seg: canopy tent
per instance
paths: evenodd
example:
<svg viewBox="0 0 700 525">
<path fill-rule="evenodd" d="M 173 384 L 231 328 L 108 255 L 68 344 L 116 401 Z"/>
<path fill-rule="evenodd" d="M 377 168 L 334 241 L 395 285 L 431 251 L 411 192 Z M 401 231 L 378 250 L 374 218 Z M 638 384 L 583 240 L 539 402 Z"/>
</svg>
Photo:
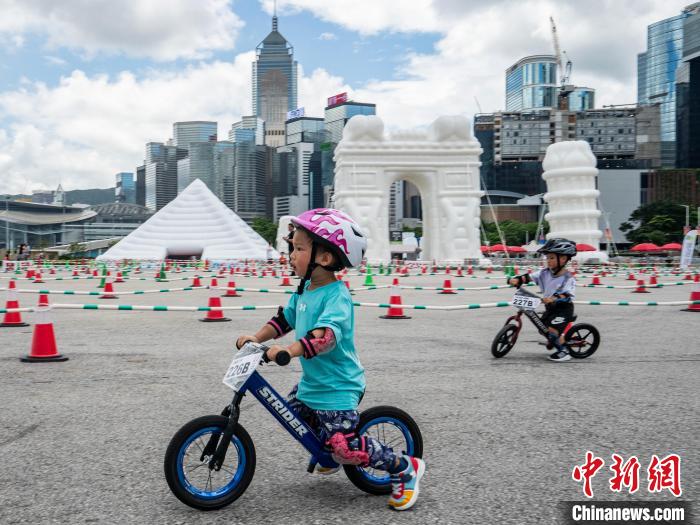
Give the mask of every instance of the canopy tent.
<svg viewBox="0 0 700 525">
<path fill-rule="evenodd" d="M 642 243 L 633 246 L 629 251 L 638 252 L 654 252 L 660 250 L 659 246 L 653 243 Z"/>
<path fill-rule="evenodd" d="M 117 260 L 124 259 L 147 260 L 162 260 L 169 257 L 195 257 L 212 261 L 278 258 L 280 254 L 235 213 L 220 201 L 201 180 L 196 179 L 174 199 L 140 226 L 98 258 L 100 260 Z"/>
</svg>

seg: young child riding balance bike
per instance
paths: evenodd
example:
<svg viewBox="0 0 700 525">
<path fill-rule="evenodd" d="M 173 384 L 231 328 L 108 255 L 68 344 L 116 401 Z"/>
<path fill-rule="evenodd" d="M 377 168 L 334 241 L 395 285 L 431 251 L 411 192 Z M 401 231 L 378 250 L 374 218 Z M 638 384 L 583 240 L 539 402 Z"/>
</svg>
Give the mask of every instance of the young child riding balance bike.
<svg viewBox="0 0 700 525">
<path fill-rule="evenodd" d="M 333 209 L 314 209 L 291 219 L 296 228 L 293 238 L 293 250 L 290 254 L 290 264 L 296 275 L 303 276 L 297 290 L 285 308 L 280 307 L 277 314 L 254 334 L 240 336 L 235 343 L 239 349 L 248 341 L 260 343 L 281 337 L 295 329 L 297 341 L 288 346 L 272 345 L 266 354 L 273 361 L 279 352 L 285 351 L 301 360 L 302 374 L 300 381 L 292 390 L 287 401 L 294 410 L 324 441 L 338 463 L 365 466 L 389 472 L 393 488 L 388 503 L 394 510 L 407 510 L 413 506 L 419 494 L 419 483 L 426 467 L 422 459 L 394 453 L 392 449 L 369 436 L 358 436 L 355 432 L 360 417 L 357 409 L 365 389 L 364 371 L 354 345 L 354 314 L 351 296 L 344 283 L 336 279 L 334 272 L 359 265 L 365 253 L 367 242 L 359 226 L 346 213 Z M 338 471 L 317 466 L 316 472 L 328 474 Z"/>
<path fill-rule="evenodd" d="M 546 255 L 546 267 L 533 273 L 512 277 L 508 282 L 513 286 L 519 286 L 532 282 L 536 282 L 544 296 L 543 300 L 546 310 L 541 319 L 548 329 L 547 338 L 556 350 L 554 354 L 550 355 L 549 359 L 556 362 L 563 362 L 572 359 L 564 343 L 564 330 L 574 317 L 574 306 L 572 301 L 575 297 L 575 279 L 569 271 L 565 268 L 570 259 L 577 254 L 576 245 L 573 241 L 561 238 L 554 238 L 547 241 L 537 252 Z"/>
</svg>

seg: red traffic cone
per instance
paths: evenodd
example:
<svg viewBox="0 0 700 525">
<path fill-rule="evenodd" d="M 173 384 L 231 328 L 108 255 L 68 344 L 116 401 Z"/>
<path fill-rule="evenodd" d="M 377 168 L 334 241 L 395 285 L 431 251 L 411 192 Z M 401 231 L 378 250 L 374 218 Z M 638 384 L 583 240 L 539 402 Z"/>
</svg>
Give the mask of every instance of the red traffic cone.
<svg viewBox="0 0 700 525">
<path fill-rule="evenodd" d="M 283 272 L 282 282 L 280 286 L 292 286 L 289 275 L 285 272 Z M 339 279 L 342 279 L 342 276 L 338 276 Z"/>
<path fill-rule="evenodd" d="M 72 274 L 73 277 L 75 277 L 79 276 L 78 270 L 74 268 Z"/>
<path fill-rule="evenodd" d="M 44 283 L 44 281 L 42 279 L 41 273 L 40 272 L 36 272 L 35 275 L 33 283 L 37 284 L 40 283 Z"/>
<path fill-rule="evenodd" d="M 591 286 L 592 285 L 600 285 L 602 284 L 599 276 L 598 275 L 594 275 L 592 278 Z"/>
<path fill-rule="evenodd" d="M 427 272 L 427 268 L 425 265 L 421 267 L 421 272 L 422 274 L 426 274 Z"/>
<path fill-rule="evenodd" d="M 492 265 L 491 267 L 490 265 L 486 267 L 486 272 L 487 274 L 491 274 L 493 271 Z"/>
<path fill-rule="evenodd" d="M 216 277 L 212 277 L 210 283 L 210 287 L 213 288 L 217 288 L 218 286 L 218 282 Z"/>
<path fill-rule="evenodd" d="M 646 289 L 645 284 L 643 279 L 639 279 L 638 281 L 637 279 L 637 288 L 631 293 L 651 293 Z"/>
<path fill-rule="evenodd" d="M 446 266 L 445 274 L 448 275 L 450 274 L 450 268 L 451 268 L 450 266 Z"/>
<path fill-rule="evenodd" d="M 442 290 L 437 293 L 439 294 L 456 294 L 457 292 L 452 289 L 451 280 L 449 279 L 445 279 L 444 281 L 443 288 Z"/>
<path fill-rule="evenodd" d="M 193 279 L 191 286 L 192 287 L 202 287 L 201 281 L 199 276 L 195 276 Z"/>
<path fill-rule="evenodd" d="M 694 277 L 694 282 L 696 283 L 700 283 L 700 273 L 696 273 Z"/>
<path fill-rule="evenodd" d="M 686 273 L 684 280 L 688 280 L 689 281 L 693 280 L 693 277 L 691 273 Z"/>
<path fill-rule="evenodd" d="M 2 323 L 0 323 L 0 327 L 25 327 L 30 325 L 22 321 L 20 312 L 6 312 Z M 16 284 L 13 280 L 9 281 L 6 305 L 5 309 L 15 309 L 20 308 L 18 298 L 17 300 Z"/>
<path fill-rule="evenodd" d="M 456 275 L 456 277 L 464 277 L 463 271 L 461 266 L 460 266 Z"/>
<path fill-rule="evenodd" d="M 26 270 L 25 279 L 30 279 L 34 277 L 34 270 L 30 269 Z"/>
<path fill-rule="evenodd" d="M 696 285 L 690 295 L 690 301 L 700 301 L 700 286 Z M 687 307 L 682 311 L 700 312 L 700 304 L 692 304 Z"/>
<path fill-rule="evenodd" d="M 55 275 L 56 273 L 55 269 L 52 267 L 49 272 L 50 275 Z"/>
<path fill-rule="evenodd" d="M 231 321 L 231 319 L 224 317 L 223 310 L 208 310 L 205 318 L 199 320 L 205 322 L 224 322 Z M 210 308 L 215 307 L 221 307 L 222 305 L 219 297 L 209 297 L 208 305 Z"/>
<path fill-rule="evenodd" d="M 227 288 L 226 293 L 221 296 L 224 297 L 240 297 L 240 294 L 237 294 L 236 287 L 236 285 L 234 281 L 229 281 L 228 284 Z"/>
<path fill-rule="evenodd" d="M 111 281 L 107 281 L 105 284 L 103 291 L 103 295 L 100 296 L 100 299 L 116 299 L 118 298 L 114 293 L 113 283 Z"/>
<path fill-rule="evenodd" d="M 114 281 L 114 283 L 123 283 L 125 282 L 121 271 L 118 271 L 116 277 L 116 278 Z"/>
<path fill-rule="evenodd" d="M 48 304 L 37 307 L 36 312 L 37 319 L 34 327 L 31 350 L 29 355 L 19 358 L 24 362 L 47 362 L 66 361 L 68 358 L 58 353 L 53 326 L 52 322 L 48 318 L 48 313 L 51 308 Z"/>
<path fill-rule="evenodd" d="M 631 280 L 631 281 L 635 280 L 635 277 L 633 273 L 629 273 L 627 279 L 627 280 Z"/>
<path fill-rule="evenodd" d="M 472 276 L 474 272 L 473 271 L 473 267 L 470 265 L 467 270 L 467 275 Z"/>
<path fill-rule="evenodd" d="M 40 293 L 39 295 L 38 302 L 38 306 L 47 306 L 51 303 L 49 303 L 48 294 Z"/>
<path fill-rule="evenodd" d="M 386 315 L 379 316 L 379 318 L 384 319 L 410 319 L 410 317 L 404 315 L 399 289 L 396 285 L 392 285 L 392 293 L 390 296 L 388 311 Z M 394 283 L 398 284 L 398 280 L 394 279 Z"/>
<path fill-rule="evenodd" d="M 649 281 L 649 285 L 658 285 L 657 276 L 655 273 L 651 275 Z"/>
</svg>

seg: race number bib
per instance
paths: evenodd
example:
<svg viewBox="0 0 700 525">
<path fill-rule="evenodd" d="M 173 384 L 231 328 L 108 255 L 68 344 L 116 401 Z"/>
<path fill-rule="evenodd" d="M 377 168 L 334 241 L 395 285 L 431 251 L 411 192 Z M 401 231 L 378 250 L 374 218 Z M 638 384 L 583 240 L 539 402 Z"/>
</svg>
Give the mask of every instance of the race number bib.
<svg viewBox="0 0 700 525">
<path fill-rule="evenodd" d="M 513 297 L 511 301 L 511 305 L 525 310 L 534 310 L 541 304 L 541 300 L 539 298 L 522 295 L 516 293 Z"/>
<path fill-rule="evenodd" d="M 238 391 L 248 378 L 254 372 L 261 360 L 261 352 L 249 353 L 239 352 L 234 358 L 226 374 L 223 379 L 223 383 L 231 388 L 235 391 Z"/>
</svg>

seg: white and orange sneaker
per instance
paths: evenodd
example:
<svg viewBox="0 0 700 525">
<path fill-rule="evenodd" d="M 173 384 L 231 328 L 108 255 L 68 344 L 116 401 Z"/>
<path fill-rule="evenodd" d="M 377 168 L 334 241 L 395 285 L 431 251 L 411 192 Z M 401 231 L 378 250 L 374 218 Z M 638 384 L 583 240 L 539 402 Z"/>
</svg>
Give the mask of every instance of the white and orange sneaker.
<svg viewBox="0 0 700 525">
<path fill-rule="evenodd" d="M 399 473 L 391 475 L 392 487 L 392 493 L 387 504 L 395 510 L 400 511 L 407 510 L 415 504 L 419 494 L 419 482 L 425 471 L 425 463 L 421 459 L 408 456 L 404 456 L 409 466 L 403 471 Z"/>
</svg>

